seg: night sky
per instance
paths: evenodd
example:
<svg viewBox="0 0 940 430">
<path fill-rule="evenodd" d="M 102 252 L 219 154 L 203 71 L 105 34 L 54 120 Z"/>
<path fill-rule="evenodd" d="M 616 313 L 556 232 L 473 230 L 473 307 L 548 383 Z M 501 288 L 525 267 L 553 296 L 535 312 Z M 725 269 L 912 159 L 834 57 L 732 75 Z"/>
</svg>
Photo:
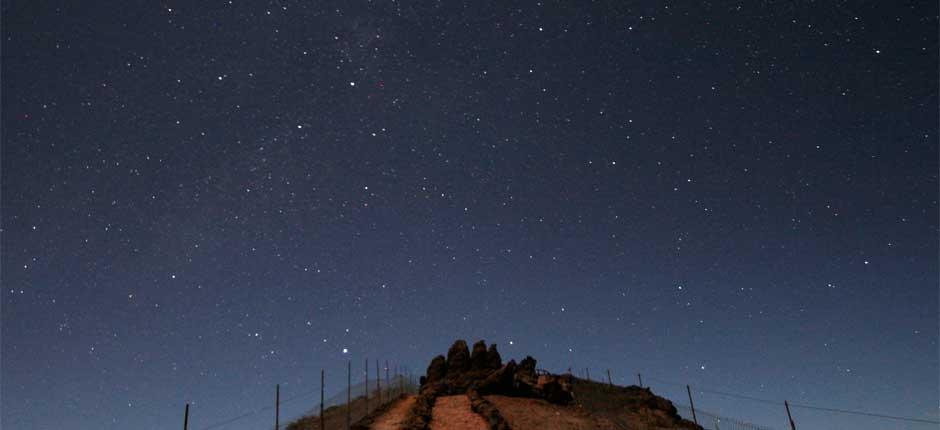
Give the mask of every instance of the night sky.
<svg viewBox="0 0 940 430">
<path fill-rule="evenodd" d="M 630 384 L 641 371 L 655 391 L 684 404 L 685 387 L 658 384 L 653 378 L 750 397 L 938 420 L 938 6 L 935 2 L 492 2 L 134 1 L 62 2 L 2 1 L 2 427 L 9 429 L 163 429 L 181 426 L 183 404 L 193 402 L 190 429 L 205 426 L 272 403 L 275 383 L 285 397 L 319 388 L 319 368 L 327 368 L 328 395 L 345 383 L 346 360 L 382 359 L 420 371 L 456 338 L 496 342 L 505 358 L 536 357 L 544 369 L 611 368 L 617 383 Z M 784 408 L 703 393 L 696 407 L 784 429 Z M 805 428 L 932 428 L 936 427 L 794 409 L 795 421 Z M 268 428 L 272 414 L 265 412 L 226 426 L 235 429 Z M 293 415 L 316 405 L 316 396 L 295 403 Z"/>
</svg>

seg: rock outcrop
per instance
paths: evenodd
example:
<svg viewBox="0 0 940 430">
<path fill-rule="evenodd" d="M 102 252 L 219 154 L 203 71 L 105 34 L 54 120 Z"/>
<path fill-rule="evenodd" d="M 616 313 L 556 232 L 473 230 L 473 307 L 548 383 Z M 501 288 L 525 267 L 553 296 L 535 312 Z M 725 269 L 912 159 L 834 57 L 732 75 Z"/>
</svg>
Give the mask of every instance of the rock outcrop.
<svg viewBox="0 0 940 430">
<path fill-rule="evenodd" d="M 541 398 L 556 404 L 566 404 L 571 401 L 570 384 L 566 385 L 547 377 L 540 378 L 536 369 L 537 361 L 529 355 L 518 364 L 511 360 L 503 366 L 495 343 L 488 348 L 483 341 L 476 342 L 471 352 L 464 340 L 458 340 L 448 350 L 447 357 L 437 356 L 429 364 L 426 377 L 422 379 L 422 392 L 426 389 L 448 394 L 459 394 L 473 392 L 482 395 L 505 395 L 519 397 Z"/>
<path fill-rule="evenodd" d="M 445 378 L 447 371 L 447 364 L 446 359 L 441 354 L 432 359 L 427 369 L 422 385 L 429 384 L 433 384 L 441 381 Z"/>
<path fill-rule="evenodd" d="M 488 369 L 494 370 L 499 369 L 502 365 L 502 360 L 500 355 L 496 347 L 496 344 L 491 344 L 487 352 L 486 367 Z"/>
</svg>

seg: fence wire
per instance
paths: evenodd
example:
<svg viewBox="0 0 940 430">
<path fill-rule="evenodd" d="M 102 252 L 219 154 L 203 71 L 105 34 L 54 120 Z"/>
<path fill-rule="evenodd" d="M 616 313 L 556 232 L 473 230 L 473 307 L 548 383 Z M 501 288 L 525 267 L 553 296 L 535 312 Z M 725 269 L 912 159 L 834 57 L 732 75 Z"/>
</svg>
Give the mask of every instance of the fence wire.
<svg viewBox="0 0 940 430">
<path fill-rule="evenodd" d="M 707 430 L 779 430 L 774 428 L 746 422 L 733 418 L 723 416 L 709 412 L 696 408 L 694 416 L 697 420 L 698 424 Z M 693 419 L 692 408 L 688 406 L 674 403 L 678 413 L 684 418 L 691 420 Z"/>
<path fill-rule="evenodd" d="M 410 375 L 393 375 L 388 380 L 382 379 L 377 386 L 375 379 L 361 381 L 324 400 L 324 417 L 325 425 L 323 430 L 345 430 L 347 423 L 347 413 L 349 423 L 356 423 L 380 407 L 384 407 L 398 399 L 401 395 L 416 393 L 418 389 L 415 378 Z M 313 407 L 300 414 L 294 416 L 287 420 L 283 420 L 280 429 L 297 430 L 320 430 L 320 405 L 318 401 Z"/>
</svg>

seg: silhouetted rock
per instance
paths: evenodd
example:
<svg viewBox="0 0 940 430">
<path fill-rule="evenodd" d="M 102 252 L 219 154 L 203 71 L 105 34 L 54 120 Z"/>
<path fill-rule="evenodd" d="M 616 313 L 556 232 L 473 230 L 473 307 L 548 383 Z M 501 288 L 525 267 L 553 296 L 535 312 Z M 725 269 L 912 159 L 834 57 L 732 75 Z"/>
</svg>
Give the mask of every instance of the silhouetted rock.
<svg viewBox="0 0 940 430">
<path fill-rule="evenodd" d="M 474 344 L 470 356 L 470 369 L 475 371 L 478 370 L 483 370 L 487 368 L 487 350 L 485 341 L 481 340 Z"/>
<path fill-rule="evenodd" d="M 480 393 L 485 395 L 496 394 L 511 394 L 514 390 L 515 375 L 517 366 L 514 360 L 510 360 L 506 365 L 490 373 L 489 376 L 480 383 L 478 389 Z"/>
<path fill-rule="evenodd" d="M 458 377 L 470 368 L 470 353 L 467 344 L 464 340 L 458 340 L 449 348 L 447 356 L 447 377 Z"/>
<path fill-rule="evenodd" d="M 444 357 L 441 354 L 433 358 L 427 369 L 425 384 L 421 385 L 432 384 L 443 380 L 447 372 L 447 364 Z"/>
<path fill-rule="evenodd" d="M 519 364 L 516 374 L 516 379 L 522 383 L 534 386 L 538 383 L 538 378 L 536 372 L 536 360 L 530 356 L 526 356 Z"/>
<path fill-rule="evenodd" d="M 558 380 L 552 379 L 543 383 L 538 386 L 538 391 L 541 397 L 551 403 L 564 405 L 570 403 L 573 399 L 571 392 L 565 388 Z"/>
<path fill-rule="evenodd" d="M 496 347 L 496 344 L 491 344 L 487 352 L 486 359 L 486 368 L 493 370 L 498 369 L 502 367 L 502 362 L 501 357 Z"/>
<path fill-rule="evenodd" d="M 511 360 L 504 366 L 495 344 L 487 348 L 483 340 L 474 343 L 472 353 L 464 340 L 457 340 L 448 351 L 446 360 L 443 356 L 436 356 L 428 367 L 427 375 L 422 381 L 422 392 L 426 390 L 449 394 L 462 394 L 476 388 L 482 396 L 494 394 L 521 397 L 545 398 L 554 403 L 564 404 L 571 401 L 570 386 L 556 382 L 545 386 L 539 379 L 536 369 L 537 361 L 529 355 L 519 364 Z"/>
</svg>

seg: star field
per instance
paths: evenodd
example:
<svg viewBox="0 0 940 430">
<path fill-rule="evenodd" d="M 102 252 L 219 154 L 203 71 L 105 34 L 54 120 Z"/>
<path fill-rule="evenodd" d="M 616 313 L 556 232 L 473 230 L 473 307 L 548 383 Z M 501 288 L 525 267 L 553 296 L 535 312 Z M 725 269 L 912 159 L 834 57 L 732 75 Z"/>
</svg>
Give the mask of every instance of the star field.
<svg viewBox="0 0 940 430">
<path fill-rule="evenodd" d="M 386 360 L 419 371 L 456 338 L 495 342 L 507 359 L 532 354 L 545 369 L 611 369 L 618 383 L 631 384 L 636 373 L 742 395 L 937 420 L 938 392 L 938 7 L 927 3 L 575 2 L 308 2 L 292 1 L 36 2 L 2 1 L 2 424 L 8 428 L 163 428 L 179 425 L 182 405 L 192 402 L 196 429 L 269 403 L 275 383 L 289 394 L 318 388 L 320 368 L 326 368 L 331 393 L 345 383 L 345 360 Z M 784 429 L 782 409 L 714 396 L 695 400 L 701 408 Z M 885 422 L 807 413 L 796 420 L 808 428 L 884 429 Z M 685 391 L 650 382 L 654 390 L 680 403 Z M 270 425 L 267 415 L 231 424 L 244 429 Z M 296 412 L 315 406 L 311 397 Z"/>
</svg>

